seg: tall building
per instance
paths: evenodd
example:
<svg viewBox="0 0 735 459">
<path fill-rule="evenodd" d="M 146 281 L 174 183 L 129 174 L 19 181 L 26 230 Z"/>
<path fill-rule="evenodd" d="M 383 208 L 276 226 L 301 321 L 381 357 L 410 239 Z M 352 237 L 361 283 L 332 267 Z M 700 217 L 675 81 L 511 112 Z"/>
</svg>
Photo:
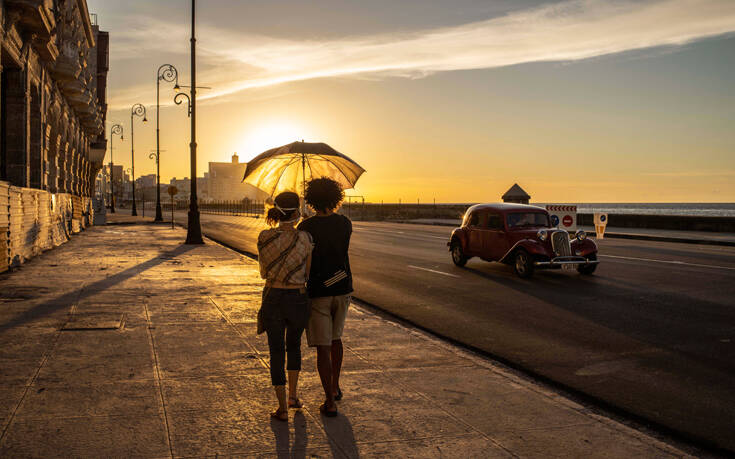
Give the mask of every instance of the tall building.
<svg viewBox="0 0 735 459">
<path fill-rule="evenodd" d="M 263 200 L 269 195 L 249 184 L 241 182 L 248 163 L 240 163 L 238 155 L 234 153 L 231 162 L 209 162 L 209 170 L 207 178 L 208 194 L 209 199 L 215 201 L 239 201 L 247 198 L 253 200 Z"/>
<path fill-rule="evenodd" d="M 109 64 L 109 33 L 101 31 L 89 12 L 86 0 L 0 0 L 0 272 L 68 240 L 69 235 L 80 231 L 93 222 L 95 185 L 97 174 L 101 170 L 107 146 L 105 123 L 107 107 L 106 84 Z"/>
<path fill-rule="evenodd" d="M 16 186 L 89 197 L 93 194 L 96 175 L 101 168 L 106 149 L 105 122 L 107 107 L 106 92 L 109 35 L 92 22 L 85 0 L 47 1 L 6 0 L 0 3 L 2 63 L 0 69 L 1 89 L 0 179 Z"/>
</svg>

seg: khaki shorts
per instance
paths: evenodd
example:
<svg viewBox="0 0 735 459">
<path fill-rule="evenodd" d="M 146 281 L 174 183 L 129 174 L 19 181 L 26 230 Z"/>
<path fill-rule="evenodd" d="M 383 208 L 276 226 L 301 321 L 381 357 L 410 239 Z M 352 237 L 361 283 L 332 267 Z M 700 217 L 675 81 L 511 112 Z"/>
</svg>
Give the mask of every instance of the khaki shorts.
<svg viewBox="0 0 735 459">
<path fill-rule="evenodd" d="M 307 343 L 311 346 L 331 345 L 332 340 L 337 340 L 341 338 L 348 309 L 351 299 L 351 295 L 334 296 L 313 298 L 310 300 L 311 306 L 311 312 L 307 329 Z"/>
</svg>

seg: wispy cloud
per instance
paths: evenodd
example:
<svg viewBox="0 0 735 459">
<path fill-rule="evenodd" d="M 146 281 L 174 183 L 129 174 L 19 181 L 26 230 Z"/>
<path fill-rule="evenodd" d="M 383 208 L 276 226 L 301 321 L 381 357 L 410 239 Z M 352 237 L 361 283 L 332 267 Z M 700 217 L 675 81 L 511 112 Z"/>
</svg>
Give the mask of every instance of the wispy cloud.
<svg viewBox="0 0 735 459">
<path fill-rule="evenodd" d="M 317 78 L 359 76 L 420 78 L 437 72 L 492 68 L 533 62 L 572 61 L 633 50 L 664 46 L 676 46 L 735 31 L 735 0 L 661 0 L 653 2 L 590 0 L 572 0 L 549 6 L 515 12 L 504 16 L 454 27 L 326 41 L 290 40 L 239 34 L 233 31 L 202 30 L 202 61 L 206 68 L 198 78 L 215 86 L 216 90 L 201 97 L 211 99 L 245 90 Z M 186 26 L 165 24 L 155 27 L 169 51 L 173 38 L 180 39 L 184 45 L 175 51 L 185 50 Z M 152 24 L 146 23 L 122 36 L 121 54 L 138 52 L 136 35 L 145 35 L 147 44 L 155 43 L 144 30 Z M 126 95 L 122 94 L 111 101 L 113 105 L 129 105 Z"/>
</svg>

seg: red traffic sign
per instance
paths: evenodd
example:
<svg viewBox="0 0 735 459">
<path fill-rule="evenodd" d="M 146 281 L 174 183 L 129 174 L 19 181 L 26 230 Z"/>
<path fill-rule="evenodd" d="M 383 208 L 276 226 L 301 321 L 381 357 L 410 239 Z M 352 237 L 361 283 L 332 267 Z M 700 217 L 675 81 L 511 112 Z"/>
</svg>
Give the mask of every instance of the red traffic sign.
<svg viewBox="0 0 735 459">
<path fill-rule="evenodd" d="M 573 222 L 573 219 L 571 215 L 565 215 L 563 218 L 562 222 L 564 225 L 564 226 L 568 227 L 572 226 Z"/>
</svg>

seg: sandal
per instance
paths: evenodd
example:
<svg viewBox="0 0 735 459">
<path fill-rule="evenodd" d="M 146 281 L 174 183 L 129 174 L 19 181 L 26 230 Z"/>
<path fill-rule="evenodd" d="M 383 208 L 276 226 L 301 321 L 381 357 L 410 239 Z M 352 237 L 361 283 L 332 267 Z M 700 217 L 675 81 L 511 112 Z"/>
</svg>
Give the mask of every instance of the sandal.
<svg viewBox="0 0 735 459">
<path fill-rule="evenodd" d="M 338 415 L 338 411 L 336 408 L 333 410 L 329 410 L 328 411 L 326 402 L 321 405 L 319 409 L 322 414 L 328 417 L 335 417 Z"/>
<path fill-rule="evenodd" d="M 343 394 L 340 388 L 338 388 L 338 390 L 336 394 L 334 395 L 334 399 L 335 401 L 339 401 L 342 400 L 343 396 Z"/>
<path fill-rule="evenodd" d="M 288 411 L 281 411 L 280 408 L 270 414 L 271 418 L 284 422 L 288 422 Z"/>
<path fill-rule="evenodd" d="M 301 409 L 303 406 L 302 402 L 296 397 L 289 397 L 288 400 L 288 408 L 297 409 Z"/>
</svg>

